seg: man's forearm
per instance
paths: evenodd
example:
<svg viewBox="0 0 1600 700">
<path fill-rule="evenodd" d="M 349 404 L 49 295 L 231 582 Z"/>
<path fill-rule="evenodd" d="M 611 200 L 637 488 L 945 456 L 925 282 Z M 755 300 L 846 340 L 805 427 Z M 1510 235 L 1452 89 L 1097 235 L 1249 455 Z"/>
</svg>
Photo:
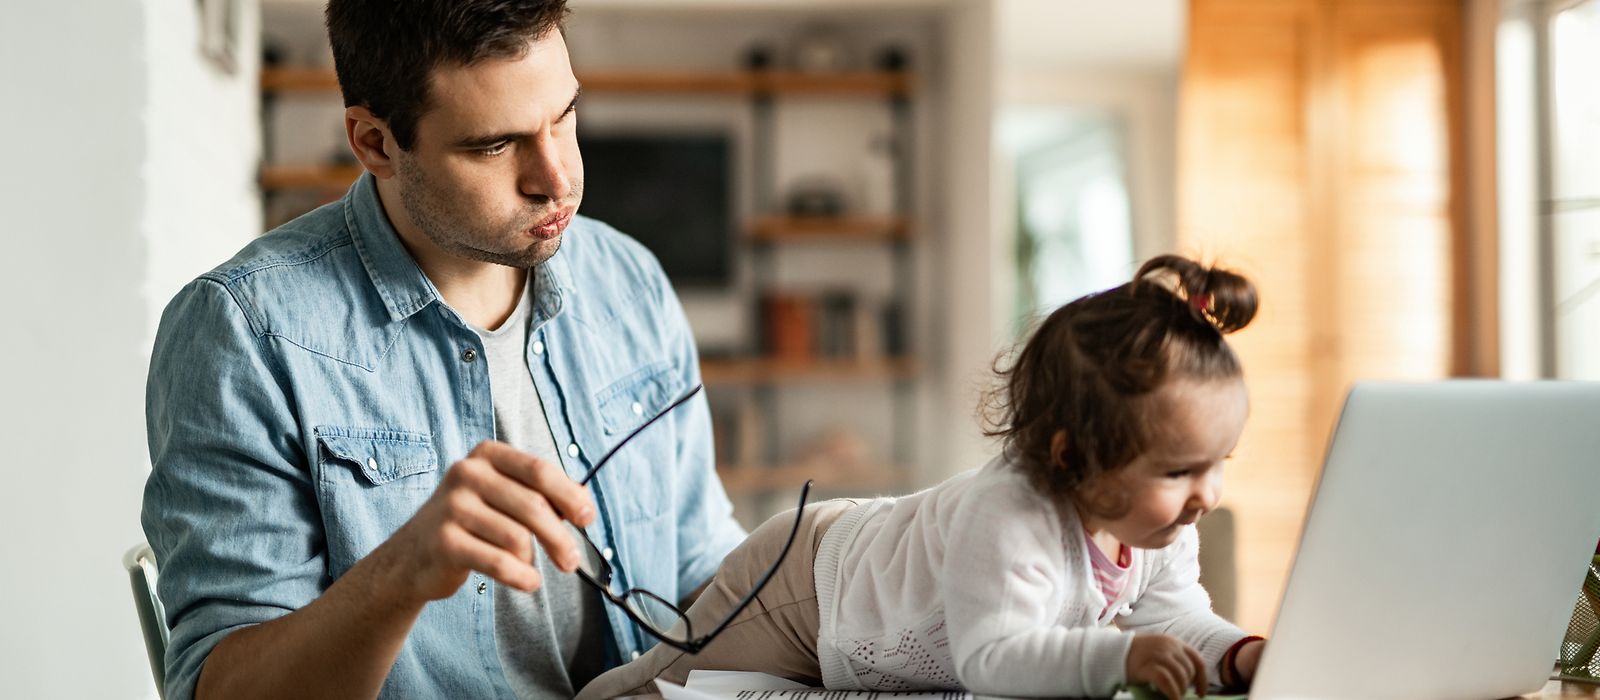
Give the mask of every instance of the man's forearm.
<svg viewBox="0 0 1600 700">
<path fill-rule="evenodd" d="M 392 586 L 385 585 L 394 569 L 380 549 L 351 568 L 320 597 L 303 608 L 278 619 L 234 631 L 213 649 L 202 668 L 195 695 L 198 699 L 227 698 L 375 698 L 425 603 L 398 599 Z"/>
</svg>

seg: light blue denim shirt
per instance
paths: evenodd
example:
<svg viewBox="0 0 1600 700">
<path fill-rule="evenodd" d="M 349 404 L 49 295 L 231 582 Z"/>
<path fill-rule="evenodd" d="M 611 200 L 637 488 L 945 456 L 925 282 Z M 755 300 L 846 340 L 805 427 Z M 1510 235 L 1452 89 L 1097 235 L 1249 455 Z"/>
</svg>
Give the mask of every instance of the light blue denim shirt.
<svg viewBox="0 0 1600 700">
<path fill-rule="evenodd" d="M 147 424 L 153 470 L 146 487 L 141 521 L 161 567 L 158 590 L 172 634 L 167 656 L 167 698 L 189 699 L 207 655 L 228 632 L 303 608 L 408 520 L 435 489 L 448 466 L 495 433 L 488 371 L 479 337 L 444 301 L 396 237 L 368 174 L 343 197 L 264 236 L 181 290 L 162 315 L 148 378 Z M 627 433 L 700 381 L 696 349 L 681 307 L 655 259 L 639 243 L 594 220 L 574 216 L 558 252 L 538 269 L 527 359 L 568 474 L 580 475 Z M 743 535 L 715 473 L 708 407 L 702 394 L 641 434 L 599 472 L 592 488 L 601 515 L 590 531 L 598 546 L 614 548 L 620 582 L 678 600 L 706 581 Z M 385 682 L 383 698 L 512 697 L 495 646 L 492 580 L 475 573 L 455 595 L 426 605 Z M 655 643 L 614 606 L 606 605 L 615 664 Z"/>
</svg>

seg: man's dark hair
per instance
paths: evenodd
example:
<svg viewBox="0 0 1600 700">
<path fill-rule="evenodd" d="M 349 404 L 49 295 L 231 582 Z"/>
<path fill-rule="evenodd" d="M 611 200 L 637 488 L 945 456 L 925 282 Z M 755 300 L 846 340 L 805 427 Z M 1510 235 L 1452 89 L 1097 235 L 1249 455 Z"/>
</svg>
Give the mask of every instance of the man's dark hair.
<svg viewBox="0 0 1600 700">
<path fill-rule="evenodd" d="M 564 0 L 329 0 L 326 10 L 326 25 L 345 106 L 364 106 L 388 123 L 401 149 L 410 151 L 415 143 L 419 118 L 429 109 L 429 78 L 434 68 L 444 65 L 470 65 L 483 59 L 520 57 L 526 53 L 528 43 L 553 31 L 561 31 L 569 11 Z"/>
</svg>

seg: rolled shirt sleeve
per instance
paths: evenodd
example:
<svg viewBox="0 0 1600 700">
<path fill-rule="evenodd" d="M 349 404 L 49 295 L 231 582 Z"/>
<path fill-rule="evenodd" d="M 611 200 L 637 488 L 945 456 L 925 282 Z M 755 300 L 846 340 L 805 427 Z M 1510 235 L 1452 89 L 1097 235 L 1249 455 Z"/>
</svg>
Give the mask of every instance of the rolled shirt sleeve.
<svg viewBox="0 0 1600 700">
<path fill-rule="evenodd" d="M 182 290 L 164 312 L 152 356 L 146 403 L 149 448 L 153 469 L 146 486 L 141 521 L 159 565 L 158 594 L 164 605 L 171 637 L 167 651 L 166 697 L 173 700 L 190 699 L 208 654 L 230 631 L 280 617 L 313 601 L 325 585 L 324 538 L 305 457 L 292 432 L 296 425 L 284 384 L 274 374 L 273 359 L 237 301 L 221 283 L 202 277 Z"/>
</svg>

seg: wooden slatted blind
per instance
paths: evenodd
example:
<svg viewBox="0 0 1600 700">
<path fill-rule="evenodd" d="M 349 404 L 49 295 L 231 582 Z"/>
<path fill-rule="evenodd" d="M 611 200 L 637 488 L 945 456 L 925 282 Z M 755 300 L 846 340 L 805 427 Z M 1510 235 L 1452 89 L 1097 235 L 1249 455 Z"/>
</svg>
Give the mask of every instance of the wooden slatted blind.
<svg viewBox="0 0 1600 700">
<path fill-rule="evenodd" d="M 1260 634 L 1269 631 L 1304 512 L 1344 391 L 1356 379 L 1424 379 L 1466 373 L 1465 276 L 1460 109 L 1461 6 L 1453 0 L 1192 0 L 1179 118 L 1179 247 L 1242 270 L 1258 284 L 1264 302 L 1256 322 L 1232 339 L 1244 362 L 1254 404 L 1250 423 L 1229 472 L 1224 501 L 1237 512 L 1239 624 Z"/>
</svg>

